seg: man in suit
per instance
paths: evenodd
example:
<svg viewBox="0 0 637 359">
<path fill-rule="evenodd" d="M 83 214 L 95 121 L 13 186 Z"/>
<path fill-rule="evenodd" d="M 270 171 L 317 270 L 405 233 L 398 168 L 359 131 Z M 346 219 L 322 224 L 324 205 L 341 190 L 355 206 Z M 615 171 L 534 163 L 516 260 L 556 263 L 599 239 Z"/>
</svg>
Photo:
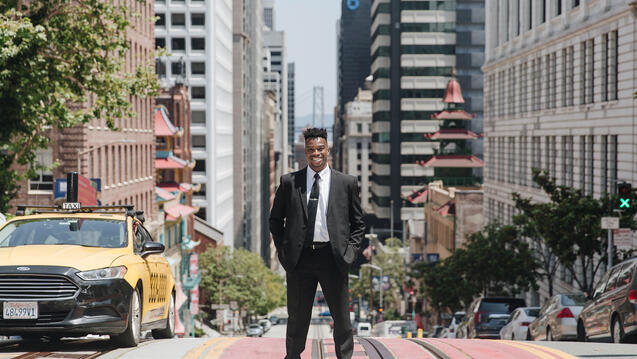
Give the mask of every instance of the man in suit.
<svg viewBox="0 0 637 359">
<path fill-rule="evenodd" d="M 276 193 L 270 216 L 270 228 L 281 264 L 286 271 L 288 320 L 286 338 L 286 359 L 298 359 L 305 348 L 317 283 L 320 283 L 334 322 L 334 339 L 337 358 L 351 358 L 353 351 L 353 340 L 348 303 L 348 269 L 359 252 L 364 230 L 358 184 L 356 178 L 331 169 L 327 163 L 330 151 L 327 141 L 327 133 L 325 129 L 309 128 L 304 131 L 305 150 L 308 166 L 300 171 L 283 175 Z"/>
</svg>

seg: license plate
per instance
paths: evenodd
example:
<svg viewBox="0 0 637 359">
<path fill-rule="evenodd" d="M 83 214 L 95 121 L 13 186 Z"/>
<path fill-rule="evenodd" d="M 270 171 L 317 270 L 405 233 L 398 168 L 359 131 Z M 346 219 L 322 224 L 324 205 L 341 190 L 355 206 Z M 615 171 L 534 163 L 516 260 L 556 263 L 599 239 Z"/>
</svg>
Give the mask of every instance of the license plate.
<svg viewBox="0 0 637 359">
<path fill-rule="evenodd" d="M 3 319 L 11 320 L 12 319 L 38 319 L 38 307 L 37 302 L 3 302 Z"/>
</svg>

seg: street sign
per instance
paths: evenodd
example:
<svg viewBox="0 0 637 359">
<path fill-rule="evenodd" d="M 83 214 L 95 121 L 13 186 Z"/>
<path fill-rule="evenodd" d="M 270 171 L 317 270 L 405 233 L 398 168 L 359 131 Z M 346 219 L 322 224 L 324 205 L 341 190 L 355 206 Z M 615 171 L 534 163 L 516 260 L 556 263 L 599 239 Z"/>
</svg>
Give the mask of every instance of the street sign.
<svg viewBox="0 0 637 359">
<path fill-rule="evenodd" d="M 613 242 L 614 240 L 614 245 L 618 247 L 632 247 L 633 241 L 632 236 L 632 232 L 630 228 L 620 228 L 613 231 L 614 235 Z"/>
<path fill-rule="evenodd" d="M 602 217 L 601 220 L 601 228 L 604 229 L 618 229 L 619 227 L 619 217 Z"/>
<path fill-rule="evenodd" d="M 211 304 L 210 307 L 213 310 L 225 309 L 229 309 L 230 307 L 230 305 L 226 303 L 222 304 Z"/>
<path fill-rule="evenodd" d="M 237 310 L 238 306 L 238 303 L 235 301 L 231 301 L 230 304 L 230 308 L 233 310 Z"/>
</svg>

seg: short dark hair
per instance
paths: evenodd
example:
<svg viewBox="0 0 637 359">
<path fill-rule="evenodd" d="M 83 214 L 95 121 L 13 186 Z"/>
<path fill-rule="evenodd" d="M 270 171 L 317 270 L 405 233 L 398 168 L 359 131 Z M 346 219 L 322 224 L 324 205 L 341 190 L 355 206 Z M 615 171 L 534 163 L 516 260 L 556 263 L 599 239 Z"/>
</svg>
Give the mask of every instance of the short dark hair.
<svg viewBox="0 0 637 359">
<path fill-rule="evenodd" d="M 327 130 L 323 128 L 308 128 L 303 131 L 303 134 L 305 141 L 312 138 L 324 138 L 327 142 Z"/>
</svg>

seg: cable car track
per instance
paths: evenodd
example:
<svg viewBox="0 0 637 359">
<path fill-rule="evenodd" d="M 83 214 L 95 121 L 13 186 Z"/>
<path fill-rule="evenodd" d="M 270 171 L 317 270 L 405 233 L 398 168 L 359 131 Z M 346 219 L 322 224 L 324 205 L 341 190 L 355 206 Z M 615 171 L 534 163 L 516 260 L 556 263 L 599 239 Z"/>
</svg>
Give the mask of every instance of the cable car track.
<svg viewBox="0 0 637 359">
<path fill-rule="evenodd" d="M 5 341 L 5 342 L 0 341 L 0 359 L 28 359 L 51 358 L 78 359 L 93 359 L 110 352 L 115 349 L 108 341 L 92 339 L 71 339 L 54 342 L 27 342 L 20 340 Z"/>
</svg>

